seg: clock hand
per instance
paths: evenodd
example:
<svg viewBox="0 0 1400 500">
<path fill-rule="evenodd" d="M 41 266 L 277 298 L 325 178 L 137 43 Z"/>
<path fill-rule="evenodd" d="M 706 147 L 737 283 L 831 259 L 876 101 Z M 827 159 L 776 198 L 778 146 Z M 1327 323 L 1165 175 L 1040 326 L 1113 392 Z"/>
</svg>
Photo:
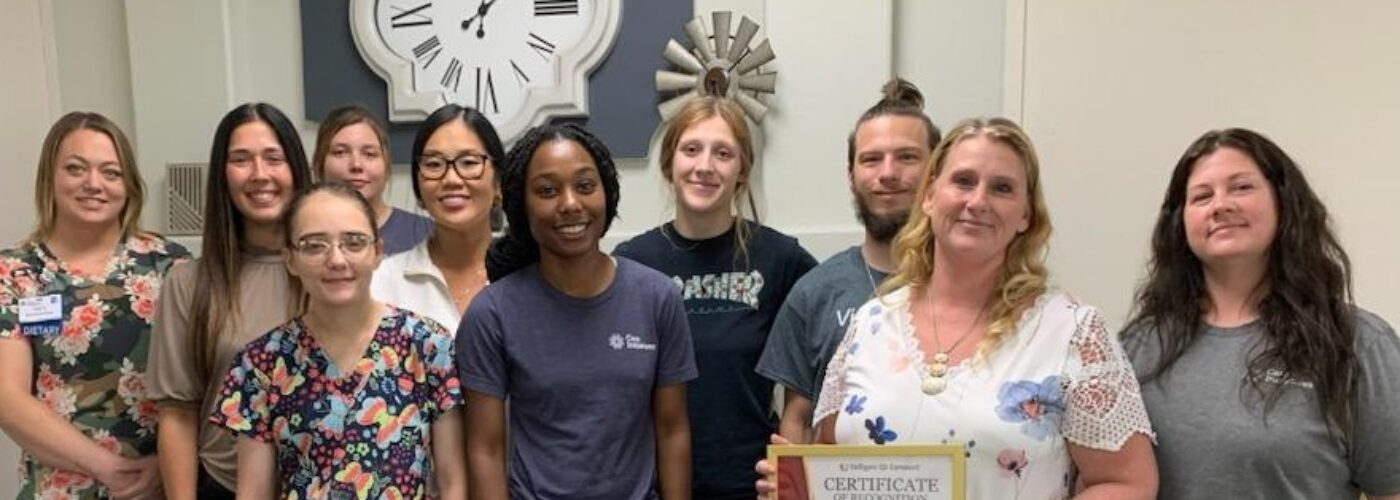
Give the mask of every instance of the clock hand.
<svg viewBox="0 0 1400 500">
<path fill-rule="evenodd" d="M 483 3 L 479 5 L 475 14 L 461 23 L 461 27 L 464 31 L 470 28 L 474 21 L 480 19 L 484 22 L 484 17 L 494 0 L 489 3 L 483 0 Z M 477 37 L 479 38 L 483 36 L 479 28 Z"/>
<path fill-rule="evenodd" d="M 478 16 L 480 16 L 481 20 L 476 33 L 476 38 L 481 39 L 485 37 L 484 25 L 485 17 L 489 10 L 497 0 L 483 0 L 482 4 L 478 8 Z"/>
</svg>

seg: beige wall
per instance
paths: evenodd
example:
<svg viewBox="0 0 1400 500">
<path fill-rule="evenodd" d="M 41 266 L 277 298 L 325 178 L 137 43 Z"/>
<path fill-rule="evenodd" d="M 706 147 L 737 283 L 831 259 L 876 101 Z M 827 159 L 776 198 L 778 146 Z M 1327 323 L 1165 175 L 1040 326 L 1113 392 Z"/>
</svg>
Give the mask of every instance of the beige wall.
<svg viewBox="0 0 1400 500">
<path fill-rule="evenodd" d="M 33 224 L 32 192 L 33 174 L 38 156 L 38 150 L 54 112 L 50 93 L 52 71 L 46 45 L 53 40 L 41 29 L 47 22 L 48 13 L 39 0 L 17 0 L 6 3 L 5 14 L 0 16 L 0 72 L 0 130 L 0 169 L 6 182 L 0 182 L 0 232 L 0 245 L 9 246 L 26 235 Z M 12 498 L 19 492 L 15 474 L 19 450 L 7 437 L 0 436 L 0 498 Z"/>
<path fill-rule="evenodd" d="M 1400 34 L 1393 21 L 1400 18 L 1400 3 L 1378 0 L 1335 3 L 1269 0 L 1142 2 L 1063 0 L 1011 1 L 1012 16 L 1024 18 L 1023 38 L 1008 43 L 1024 43 L 1023 74 L 1013 75 L 1008 109 L 1022 118 L 1040 150 L 1049 204 L 1057 227 L 1050 260 L 1058 281 L 1120 320 L 1127 313 L 1134 285 L 1142 275 L 1150 232 L 1172 167 L 1188 143 L 1208 129 L 1239 125 L 1268 134 L 1299 162 L 1331 212 L 1354 265 L 1357 302 L 1394 322 L 1400 321 L 1400 274 L 1394 259 L 1400 252 L 1400 234 L 1393 221 L 1400 208 L 1395 190 L 1400 184 L 1400 150 L 1392 145 L 1400 133 Z"/>
</svg>

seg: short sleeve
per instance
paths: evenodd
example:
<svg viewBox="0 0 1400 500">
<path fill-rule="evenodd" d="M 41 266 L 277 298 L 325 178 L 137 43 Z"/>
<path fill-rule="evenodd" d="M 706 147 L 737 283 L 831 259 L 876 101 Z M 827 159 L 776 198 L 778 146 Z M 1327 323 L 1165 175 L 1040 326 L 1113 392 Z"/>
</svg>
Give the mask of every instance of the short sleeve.
<svg viewBox="0 0 1400 500">
<path fill-rule="evenodd" d="M 198 405 L 204 396 L 205 386 L 201 381 L 192 353 L 189 323 L 190 304 L 194 291 L 197 263 L 191 261 L 178 264 L 169 271 L 162 285 L 151 330 L 151 343 L 148 366 L 149 395 L 155 400 L 162 403 L 173 402 Z"/>
<path fill-rule="evenodd" d="M 229 430 L 237 436 L 249 437 L 265 442 L 273 442 L 275 438 L 269 418 L 273 402 L 269 401 L 271 382 L 266 369 L 255 364 L 250 353 L 246 351 L 239 354 L 225 377 L 213 413 L 208 417 L 209 422 Z M 284 357 L 278 355 L 273 357 L 275 365 L 272 371 L 287 370 Z"/>
<path fill-rule="evenodd" d="M 1364 493 L 1375 495 L 1390 495 L 1400 493 L 1400 454 L 1395 451 L 1400 442 L 1400 402 L 1400 340 L 1393 329 L 1378 317 L 1362 312 L 1356 320 L 1358 330 L 1357 355 L 1360 374 L 1357 386 L 1353 443 L 1354 451 L 1351 457 L 1353 480 Z"/>
<path fill-rule="evenodd" d="M 775 318 L 756 370 L 761 375 L 808 399 L 814 399 L 817 385 L 812 360 L 817 359 L 818 354 L 807 347 L 812 345 L 808 338 L 813 334 L 809 331 L 807 320 L 811 312 L 805 292 L 799 285 L 785 300 Z"/>
<path fill-rule="evenodd" d="M 1067 405 L 1062 433 L 1069 442 L 1085 447 L 1107 451 L 1118 451 L 1134 433 L 1141 433 L 1155 440 L 1136 377 L 1120 343 L 1109 335 L 1102 316 L 1096 308 L 1080 305 L 1075 311 L 1075 332 L 1072 336 L 1066 372 L 1067 388 Z"/>
<path fill-rule="evenodd" d="M 21 326 L 18 315 L 18 308 L 19 298 L 11 277 L 7 274 L 0 277 L 0 338 L 21 338 Z M 7 256 L 0 256 L 0 259 L 14 261 Z M 12 262 L 6 262 L 7 267 Z"/>
<path fill-rule="evenodd" d="M 455 356 L 460 383 L 469 390 L 479 392 L 500 399 L 506 398 L 509 381 L 507 354 L 505 350 L 502 327 L 492 288 L 488 286 L 469 306 L 459 326 L 455 341 Z"/>
<path fill-rule="evenodd" d="M 461 386 L 454 359 L 454 350 L 453 339 L 444 327 L 429 318 L 419 318 L 414 327 L 419 330 L 415 336 L 424 340 L 420 343 L 424 369 L 424 405 L 429 414 L 430 419 L 434 419 L 442 413 L 450 411 L 462 404 Z"/>
<path fill-rule="evenodd" d="M 841 341 L 838 345 L 827 367 L 820 394 L 814 407 L 812 427 L 817 427 L 823 419 L 839 412 L 847 393 L 847 374 L 851 361 L 851 354 L 855 333 L 863 322 L 862 315 L 856 314 L 852 319 Z"/>
<path fill-rule="evenodd" d="M 684 305 L 679 289 L 668 284 L 664 288 L 664 298 L 659 301 L 660 308 L 657 317 L 658 352 L 656 374 L 656 385 L 661 386 L 684 382 L 698 377 L 698 371 L 694 358 L 694 349 Z"/>
</svg>

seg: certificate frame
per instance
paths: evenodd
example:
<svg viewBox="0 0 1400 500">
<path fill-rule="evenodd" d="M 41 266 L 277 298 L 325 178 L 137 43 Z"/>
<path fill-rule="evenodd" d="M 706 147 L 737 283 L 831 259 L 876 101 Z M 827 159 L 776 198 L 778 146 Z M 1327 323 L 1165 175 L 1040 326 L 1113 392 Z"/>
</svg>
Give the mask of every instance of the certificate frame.
<svg viewBox="0 0 1400 500">
<path fill-rule="evenodd" d="M 783 465 L 797 459 L 803 467 L 800 473 L 803 483 L 801 490 L 806 493 L 811 467 L 806 466 L 808 458 L 848 458 L 854 463 L 879 462 L 883 459 L 894 457 L 946 457 L 950 463 L 951 487 L 946 498 L 954 500 L 966 500 L 966 448 L 960 443 L 912 445 L 771 445 L 767 447 L 767 461 L 774 468 L 775 488 L 777 493 L 772 497 L 781 500 L 814 498 L 803 496 L 784 496 L 785 488 Z"/>
</svg>

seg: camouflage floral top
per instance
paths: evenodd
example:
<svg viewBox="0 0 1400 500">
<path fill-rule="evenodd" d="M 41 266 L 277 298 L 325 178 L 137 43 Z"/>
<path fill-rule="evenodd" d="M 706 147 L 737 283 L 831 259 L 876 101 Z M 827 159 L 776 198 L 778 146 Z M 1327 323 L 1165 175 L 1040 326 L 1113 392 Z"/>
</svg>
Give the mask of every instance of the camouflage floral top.
<svg viewBox="0 0 1400 500">
<path fill-rule="evenodd" d="M 40 243 L 30 242 L 0 252 L 0 338 L 28 338 L 33 352 L 33 392 L 37 399 L 102 447 L 131 458 L 152 454 L 156 448 L 156 404 L 146 396 L 145 378 L 151 323 L 164 274 L 177 262 L 190 258 L 186 248 L 158 236 L 134 236 L 118 244 L 105 270 L 98 274 L 69 268 Z M 46 467 L 26 453 L 21 465 L 22 485 L 18 498 L 107 498 L 106 489 L 85 474 Z M 35 311 L 31 306 L 47 300 L 60 312 L 56 318 Z M 22 304 L 30 311 L 20 313 Z"/>
</svg>

